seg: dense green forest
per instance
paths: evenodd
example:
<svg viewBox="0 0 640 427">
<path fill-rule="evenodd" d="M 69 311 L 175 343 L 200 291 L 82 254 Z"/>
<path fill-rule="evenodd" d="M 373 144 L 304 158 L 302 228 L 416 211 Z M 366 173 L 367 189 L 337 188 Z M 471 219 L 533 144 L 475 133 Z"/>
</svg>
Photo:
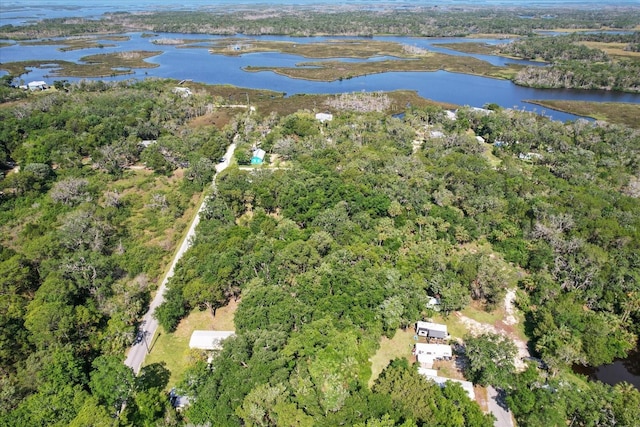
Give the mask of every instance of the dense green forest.
<svg viewBox="0 0 640 427">
<path fill-rule="evenodd" d="M 172 82 L 148 80 L 144 82 L 56 84 L 62 89 L 29 95 L 26 101 L 0 107 L 0 360 L 0 425 L 86 425 L 86 417 L 105 416 L 97 425 L 109 425 L 125 394 L 139 403 L 127 406 L 130 424 L 140 425 L 144 404 L 159 403 L 151 398 L 163 396 L 145 379 L 134 382 L 132 372 L 122 364 L 124 351 L 134 340 L 139 321 L 181 235 L 191 219 L 201 191 L 211 181 L 214 163 L 230 142 L 216 127 L 190 129 L 185 122 L 205 112 L 213 97 L 201 92 L 186 99 L 172 92 Z"/>
<path fill-rule="evenodd" d="M 515 376 L 491 374 L 493 361 L 478 356 L 471 374 L 477 383 L 503 386 L 522 425 L 598 425 L 610 425 L 611 421 L 634 426 L 639 396 L 635 389 L 589 384 L 590 401 L 584 402 L 567 372 L 572 364 L 598 365 L 620 357 L 634 347 L 638 330 L 638 196 L 637 189 L 638 131 L 582 121 L 565 124 L 508 110 L 489 113 L 462 110 L 453 122 L 439 108 L 410 111 L 402 120 L 378 114 L 343 113 L 324 127 L 303 111 L 279 120 L 246 116 L 231 125 L 247 146 L 257 143 L 285 165 L 276 170 L 230 171 L 223 174 L 192 249 L 171 280 L 168 298 L 157 316 L 169 331 L 192 308 L 216 307 L 240 293 L 243 298 L 235 318 L 239 338 L 230 341 L 213 363 L 217 368 L 209 372 L 200 364 L 185 378 L 183 390 L 197 399 L 185 415 L 193 422 L 219 425 L 291 423 L 350 425 L 387 415 L 398 424 L 408 419 L 429 426 L 440 417 L 438 410 L 426 416 L 413 412 L 412 393 L 423 396 L 425 384 L 407 390 L 404 416 L 384 403 L 395 394 L 380 396 L 387 375 L 400 375 L 393 364 L 371 390 L 365 387 L 369 358 L 381 333 L 389 335 L 430 314 L 426 306 L 429 295 L 440 295 L 444 311 L 457 311 L 476 299 L 490 310 L 501 302 L 507 288 L 519 284 L 518 306 L 525 312 L 531 345 L 548 366 L 546 381 L 533 368 Z M 438 425 L 477 425 L 463 414 L 464 419 L 434 422 Z M 469 134 L 470 130 L 496 145 L 490 158 L 485 145 Z M 433 128 L 441 130 L 445 136 L 431 137 Z"/>
<path fill-rule="evenodd" d="M 395 360 L 371 383 L 371 359 L 381 340 L 435 314 L 427 305 L 430 297 L 438 294 L 444 317 L 473 303 L 488 312 L 500 306 L 508 289 L 515 289 L 532 351 L 545 362 L 519 372 L 513 367 L 513 347 L 492 334 L 465 338 L 466 377 L 477 384 L 500 387 L 521 426 L 635 426 L 640 416 L 640 393 L 629 385 L 608 386 L 573 375 L 571 365 L 598 365 L 626 355 L 636 344 L 640 313 L 640 131 L 596 121 L 555 122 L 541 116 L 509 110 L 459 109 L 455 121 L 438 107 L 408 109 L 400 118 L 377 112 L 353 112 L 348 102 L 325 107 L 334 113 L 333 121 L 320 123 L 309 110 L 281 116 L 269 110 L 240 114 L 221 128 L 190 123 L 215 111 L 215 88 L 185 98 L 173 92 L 174 81 L 148 80 L 118 83 L 86 82 L 61 86 L 60 91 L 38 93 L 0 108 L 0 140 L 2 144 L 0 292 L 0 425 L 232 425 L 491 426 L 494 421 L 454 383 L 441 388 L 423 378 L 407 360 Z M 148 365 L 137 378 L 122 363 L 125 348 L 134 340 L 137 322 L 200 193 L 213 176 L 213 164 L 233 138 L 238 145 L 235 162 L 242 165 L 255 145 L 267 151 L 267 166 L 243 169 L 233 166 L 218 176 L 192 246 L 179 263 L 157 317 L 168 334 L 190 310 L 214 310 L 239 297 L 235 334 L 211 362 L 195 358 L 177 389 L 193 401 L 182 415 L 169 408 L 165 387 L 168 373 L 162 365 Z"/>
<path fill-rule="evenodd" d="M 107 14 L 101 19 L 68 18 L 46 19 L 32 24 L 16 26 L 8 25 L 0 26 L 0 38 L 23 40 L 28 39 L 98 33 L 120 33 L 126 31 L 151 31 L 181 33 L 233 35 L 237 34 L 254 35 L 278 34 L 295 36 L 338 35 L 352 36 L 395 35 L 438 37 L 464 36 L 476 34 L 508 34 L 527 35 L 537 30 L 574 29 L 619 29 L 634 30 L 640 23 L 640 13 L 637 8 L 625 7 L 609 7 L 598 10 L 584 8 L 496 8 L 467 6 L 453 7 L 387 6 L 371 9 L 347 5 L 324 5 L 320 7 L 281 6 L 277 8 L 255 5 L 249 10 L 242 6 L 225 5 L 224 9 L 212 7 L 208 10 L 141 13 L 116 12 Z"/>
<path fill-rule="evenodd" d="M 551 65 L 544 67 L 528 67 L 519 72 L 513 80 L 518 85 L 547 88 L 563 88 L 617 90 L 633 92 L 640 92 L 640 60 L 637 56 L 621 57 L 613 57 L 600 48 L 588 47 L 584 42 L 609 43 L 620 43 L 624 52 L 637 52 L 640 41 L 640 31 L 629 34 L 588 34 L 582 33 L 559 36 L 543 36 L 529 37 L 499 46 L 499 53 L 526 59 L 543 60 Z"/>
</svg>

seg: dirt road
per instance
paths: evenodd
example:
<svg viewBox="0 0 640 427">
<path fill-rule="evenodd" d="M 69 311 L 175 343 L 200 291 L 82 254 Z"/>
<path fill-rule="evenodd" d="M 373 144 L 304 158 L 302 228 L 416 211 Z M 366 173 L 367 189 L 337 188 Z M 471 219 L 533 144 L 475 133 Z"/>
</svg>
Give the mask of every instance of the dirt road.
<svg viewBox="0 0 640 427">
<path fill-rule="evenodd" d="M 173 275 L 176 264 L 190 247 L 195 236 L 195 231 L 200 219 L 200 214 L 206 205 L 206 198 L 204 198 L 186 234 L 174 256 L 169 269 L 164 278 L 156 294 L 142 320 L 140 324 L 140 330 L 134 343 L 127 353 L 127 357 L 124 363 L 133 369 L 134 373 L 138 374 L 149 350 L 158 327 L 158 321 L 154 318 L 153 314 L 158 306 L 162 304 L 168 281 Z M 212 184 L 214 187 L 217 174 L 228 168 L 235 150 L 236 145 L 232 144 L 228 147 L 225 157 L 225 161 L 216 165 L 216 172 Z"/>
</svg>

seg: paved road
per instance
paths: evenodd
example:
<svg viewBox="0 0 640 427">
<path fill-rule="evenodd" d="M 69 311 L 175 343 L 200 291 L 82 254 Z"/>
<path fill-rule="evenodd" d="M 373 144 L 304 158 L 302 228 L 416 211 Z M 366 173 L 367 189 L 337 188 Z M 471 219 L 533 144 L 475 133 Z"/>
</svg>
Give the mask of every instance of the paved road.
<svg viewBox="0 0 640 427">
<path fill-rule="evenodd" d="M 496 421 L 494 423 L 494 427 L 514 427 L 513 419 L 509 410 L 506 406 L 506 403 L 499 401 L 498 396 L 498 391 L 492 387 L 488 387 L 487 390 L 488 403 L 489 411 L 496 417 Z"/>
<path fill-rule="evenodd" d="M 200 219 L 200 214 L 206 204 L 206 197 L 202 202 L 198 210 L 191 223 L 190 227 L 172 261 L 171 265 L 146 313 L 142 319 L 138 336 L 135 342 L 130 349 L 124 364 L 131 367 L 136 375 L 138 374 L 151 345 L 158 327 L 158 321 L 152 316 L 158 306 L 162 304 L 166 290 L 166 285 L 169 279 L 173 276 L 175 267 L 178 261 L 184 254 L 190 246 L 195 236 L 195 231 Z M 225 157 L 225 161 L 216 165 L 216 173 L 214 176 L 212 185 L 215 185 L 217 174 L 221 172 L 229 166 L 236 147 L 234 142 L 228 147 Z"/>
</svg>

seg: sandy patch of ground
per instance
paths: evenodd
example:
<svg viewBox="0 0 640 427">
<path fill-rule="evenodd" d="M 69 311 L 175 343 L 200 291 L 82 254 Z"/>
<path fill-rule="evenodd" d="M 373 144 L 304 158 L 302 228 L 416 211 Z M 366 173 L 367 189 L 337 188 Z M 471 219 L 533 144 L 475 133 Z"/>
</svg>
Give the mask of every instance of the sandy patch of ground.
<svg viewBox="0 0 640 427">
<path fill-rule="evenodd" d="M 515 297 L 515 288 L 507 292 L 504 301 L 505 315 L 503 319 L 499 321 L 494 325 L 479 322 L 466 316 L 459 312 L 453 313 L 472 335 L 480 335 L 486 333 L 500 334 L 512 340 L 518 349 L 518 353 L 514 359 L 514 364 L 518 370 L 523 370 L 527 367 L 522 358 L 531 357 L 527 346 L 527 342 L 517 337 L 513 325 L 517 324 L 518 320 L 515 314 L 515 309 L 514 305 Z"/>
</svg>

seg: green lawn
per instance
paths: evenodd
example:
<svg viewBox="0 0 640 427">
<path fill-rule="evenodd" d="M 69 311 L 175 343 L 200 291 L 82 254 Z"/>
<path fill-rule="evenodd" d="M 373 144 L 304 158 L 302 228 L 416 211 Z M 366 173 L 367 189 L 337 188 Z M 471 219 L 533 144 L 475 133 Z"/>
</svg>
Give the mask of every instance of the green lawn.
<svg viewBox="0 0 640 427">
<path fill-rule="evenodd" d="M 159 329 L 151 342 L 151 352 L 145 360 L 144 366 L 156 363 L 164 363 L 166 368 L 172 373 L 167 386 L 169 390 L 178 383 L 187 367 L 200 358 L 200 351 L 189 349 L 189 341 L 193 330 L 235 330 L 233 319 L 238 302 L 232 302 L 225 307 L 218 309 L 215 318 L 211 314 L 208 310 L 203 311 L 195 310 L 191 312 L 189 316 L 182 320 L 174 333 L 167 333 Z"/>
<path fill-rule="evenodd" d="M 406 358 L 408 359 L 412 357 L 412 348 L 416 341 L 414 339 L 415 331 L 409 327 L 406 331 L 399 329 L 395 334 L 393 338 L 389 339 L 383 336 L 380 341 L 380 346 L 377 352 L 370 360 L 372 365 L 371 368 L 372 374 L 368 384 L 370 388 L 374 382 L 390 361 L 396 358 Z"/>
</svg>

